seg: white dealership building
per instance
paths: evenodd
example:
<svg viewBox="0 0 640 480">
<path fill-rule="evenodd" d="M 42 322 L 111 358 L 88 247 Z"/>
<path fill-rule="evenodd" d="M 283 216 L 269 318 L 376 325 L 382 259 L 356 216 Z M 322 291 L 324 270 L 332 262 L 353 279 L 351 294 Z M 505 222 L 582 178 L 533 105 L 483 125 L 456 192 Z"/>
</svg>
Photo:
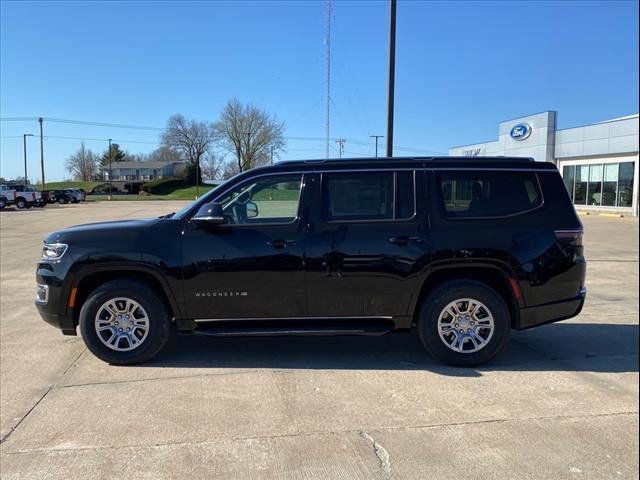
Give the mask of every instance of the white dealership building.
<svg viewBox="0 0 640 480">
<path fill-rule="evenodd" d="M 638 215 L 639 145 L 639 118 L 638 114 L 579 127 L 556 130 L 557 111 L 547 111 L 498 123 L 498 140 L 450 148 L 449 156 L 508 156 L 531 157 L 537 161 L 548 161 L 556 164 L 561 173 L 572 200 L 578 209 L 602 210 Z"/>
</svg>

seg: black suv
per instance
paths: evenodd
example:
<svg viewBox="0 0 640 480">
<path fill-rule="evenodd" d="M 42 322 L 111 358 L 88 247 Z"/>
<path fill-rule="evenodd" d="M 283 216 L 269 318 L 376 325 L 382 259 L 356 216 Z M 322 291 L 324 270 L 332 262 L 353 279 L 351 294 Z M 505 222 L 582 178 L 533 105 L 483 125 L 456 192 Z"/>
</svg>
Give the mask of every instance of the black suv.
<svg viewBox="0 0 640 480">
<path fill-rule="evenodd" d="M 37 306 L 45 321 L 74 336 L 78 325 L 88 348 L 99 358 L 115 364 L 131 364 L 153 358 L 166 343 L 172 323 L 180 332 L 218 336 L 259 335 L 377 335 L 416 328 L 425 347 L 438 359 L 457 366 L 475 366 L 488 361 L 504 348 L 511 329 L 523 329 L 576 316 L 585 302 L 585 262 L 582 244 L 583 229 L 555 165 L 526 158 L 398 158 L 287 162 L 242 173 L 177 212 L 158 218 L 97 223 L 68 228 L 47 236 L 37 271 Z"/>
</svg>

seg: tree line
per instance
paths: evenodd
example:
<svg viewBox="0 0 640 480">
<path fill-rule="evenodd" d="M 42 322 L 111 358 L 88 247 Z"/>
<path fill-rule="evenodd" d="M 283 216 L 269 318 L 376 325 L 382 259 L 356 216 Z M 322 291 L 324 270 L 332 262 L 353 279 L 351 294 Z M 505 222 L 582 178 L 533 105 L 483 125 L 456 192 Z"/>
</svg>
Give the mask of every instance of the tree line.
<svg viewBox="0 0 640 480">
<path fill-rule="evenodd" d="M 160 135 L 160 147 L 147 154 L 142 153 L 130 154 L 114 142 L 103 154 L 98 154 L 87 148 L 83 142 L 75 153 L 66 159 L 65 166 L 74 179 L 88 181 L 101 178 L 104 171 L 109 169 L 109 162 L 136 161 L 140 162 L 153 161 L 169 162 L 174 161 L 185 161 L 196 170 L 196 175 L 210 179 L 226 179 L 246 170 L 267 164 L 287 147 L 284 137 L 284 123 L 253 104 L 243 104 L 235 97 L 224 106 L 217 121 L 213 122 L 199 121 L 185 118 L 181 113 L 170 117 L 164 130 Z"/>
</svg>

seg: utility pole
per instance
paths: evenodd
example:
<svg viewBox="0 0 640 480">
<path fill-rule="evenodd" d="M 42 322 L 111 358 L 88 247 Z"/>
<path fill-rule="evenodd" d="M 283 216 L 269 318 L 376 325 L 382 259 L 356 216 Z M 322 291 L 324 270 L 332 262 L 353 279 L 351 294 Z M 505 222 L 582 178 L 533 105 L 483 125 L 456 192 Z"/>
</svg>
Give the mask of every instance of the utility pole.
<svg viewBox="0 0 640 480">
<path fill-rule="evenodd" d="M 326 123 L 325 127 L 326 131 L 326 147 L 325 158 L 329 159 L 330 139 L 330 89 L 331 67 L 331 14 L 332 4 L 331 0 L 327 0 L 326 25 L 326 35 L 325 39 L 326 57 Z"/>
<path fill-rule="evenodd" d="M 23 138 L 24 156 L 24 182 L 25 188 L 28 183 L 27 168 L 27 154 L 26 141 L 26 137 L 31 136 L 35 136 L 32 134 L 23 134 Z"/>
<path fill-rule="evenodd" d="M 387 142 L 386 157 L 393 157 L 393 138 L 394 116 L 394 100 L 395 78 L 395 51 L 396 29 L 396 0 L 390 0 L 390 14 L 389 61 L 388 84 L 388 99 L 387 132 Z"/>
<path fill-rule="evenodd" d="M 196 199 L 198 199 L 199 195 L 199 183 L 200 177 L 199 173 L 200 169 L 200 158 L 198 158 L 196 164 Z"/>
<path fill-rule="evenodd" d="M 336 142 L 339 146 L 339 158 L 343 158 L 342 157 L 344 150 L 344 143 L 347 141 L 343 138 L 339 138 L 335 140 L 337 141 Z"/>
<path fill-rule="evenodd" d="M 108 139 L 109 145 L 108 149 L 109 155 L 109 187 L 108 200 L 112 200 L 112 139 Z"/>
<path fill-rule="evenodd" d="M 380 138 L 384 138 L 384 136 L 380 135 L 369 135 L 370 138 L 375 138 L 375 156 L 377 159 L 378 155 L 378 139 Z"/>
<path fill-rule="evenodd" d="M 41 187 L 41 191 L 45 191 L 45 180 L 44 159 L 44 155 L 43 132 L 43 116 L 38 118 L 40 129 L 40 140 L 41 162 L 41 181 L 42 179 Z"/>
</svg>

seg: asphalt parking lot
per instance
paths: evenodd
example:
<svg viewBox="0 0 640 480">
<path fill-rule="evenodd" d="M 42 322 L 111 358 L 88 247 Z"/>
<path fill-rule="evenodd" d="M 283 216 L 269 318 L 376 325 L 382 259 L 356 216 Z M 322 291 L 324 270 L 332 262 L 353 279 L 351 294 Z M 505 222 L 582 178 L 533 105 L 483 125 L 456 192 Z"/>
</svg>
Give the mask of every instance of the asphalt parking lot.
<svg viewBox="0 0 640 480">
<path fill-rule="evenodd" d="M 183 202 L 140 201 L 70 205 L 0 213 L 1 239 L 0 355 L 1 445 L 0 472 L 2 479 L 59 478 L 321 478 L 368 479 L 376 478 L 625 479 L 638 477 L 638 225 L 637 219 L 584 216 L 589 298 L 582 314 L 574 319 L 512 335 L 509 349 L 493 363 L 480 369 L 459 369 L 440 366 L 424 352 L 415 334 L 400 334 L 383 337 L 222 339 L 173 336 L 165 350 L 152 362 L 137 367 L 115 367 L 102 363 L 86 351 L 80 337 L 65 337 L 40 319 L 33 304 L 35 265 L 43 236 L 53 230 L 78 223 L 159 215 L 178 209 Z"/>
</svg>

